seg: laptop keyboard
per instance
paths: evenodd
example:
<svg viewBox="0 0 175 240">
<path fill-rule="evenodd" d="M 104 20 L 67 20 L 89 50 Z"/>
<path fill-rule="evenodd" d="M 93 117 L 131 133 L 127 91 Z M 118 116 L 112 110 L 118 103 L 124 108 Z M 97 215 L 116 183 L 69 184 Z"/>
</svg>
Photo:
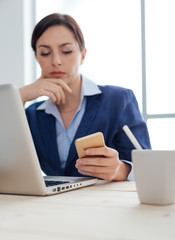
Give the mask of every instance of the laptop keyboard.
<svg viewBox="0 0 175 240">
<path fill-rule="evenodd" d="M 45 180 L 45 183 L 46 187 L 57 185 L 62 184 L 69 183 L 69 181 L 51 181 Z"/>
</svg>

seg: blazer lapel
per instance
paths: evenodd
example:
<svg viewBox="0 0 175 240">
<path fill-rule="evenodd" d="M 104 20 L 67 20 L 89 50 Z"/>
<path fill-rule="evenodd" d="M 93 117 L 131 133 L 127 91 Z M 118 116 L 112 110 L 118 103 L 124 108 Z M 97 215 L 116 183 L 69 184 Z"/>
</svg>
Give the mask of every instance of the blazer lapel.
<svg viewBox="0 0 175 240">
<path fill-rule="evenodd" d="M 92 128 L 91 127 L 94 120 L 98 111 L 100 105 L 100 101 L 98 101 L 99 95 L 97 95 L 93 96 L 87 97 L 86 108 L 86 110 L 81 121 L 76 133 L 73 140 L 72 144 L 71 144 L 66 165 L 66 168 L 69 168 L 71 164 L 75 165 L 75 161 L 76 160 L 72 161 L 75 157 L 77 153 L 76 150 L 74 142 L 76 139 L 84 136 L 90 134 Z"/>
<path fill-rule="evenodd" d="M 41 111 L 40 114 L 40 122 L 39 126 L 41 127 L 40 129 L 45 148 L 48 153 L 49 158 L 53 165 L 58 170 L 60 170 L 60 160 L 57 147 L 56 136 L 55 118 L 51 115 L 45 114 L 44 111 Z"/>
</svg>

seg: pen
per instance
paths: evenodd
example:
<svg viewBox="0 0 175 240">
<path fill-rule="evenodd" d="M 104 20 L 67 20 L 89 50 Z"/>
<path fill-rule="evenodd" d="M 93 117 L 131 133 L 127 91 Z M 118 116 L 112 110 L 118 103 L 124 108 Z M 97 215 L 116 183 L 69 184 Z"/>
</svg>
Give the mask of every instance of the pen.
<svg viewBox="0 0 175 240">
<path fill-rule="evenodd" d="M 142 150 L 142 147 L 141 146 L 131 131 L 127 125 L 124 125 L 123 128 L 124 131 L 130 140 L 132 144 L 133 144 L 136 149 L 141 150 Z"/>
</svg>

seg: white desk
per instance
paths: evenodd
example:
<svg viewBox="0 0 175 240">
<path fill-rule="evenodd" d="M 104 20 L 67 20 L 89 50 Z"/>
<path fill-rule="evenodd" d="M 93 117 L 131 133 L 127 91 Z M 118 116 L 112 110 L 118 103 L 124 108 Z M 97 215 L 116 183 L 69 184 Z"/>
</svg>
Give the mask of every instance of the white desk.
<svg viewBox="0 0 175 240">
<path fill-rule="evenodd" d="M 0 240 L 29 240 L 27 239 L 48 240 L 56 239 L 65 240 L 152 240 L 175 240 L 175 205 L 161 206 L 141 205 L 138 199 L 134 182 L 114 182 L 108 183 L 101 181 L 96 185 L 81 189 L 48 197 L 36 197 L 28 196 L 6 195 L 0 194 Z"/>
</svg>

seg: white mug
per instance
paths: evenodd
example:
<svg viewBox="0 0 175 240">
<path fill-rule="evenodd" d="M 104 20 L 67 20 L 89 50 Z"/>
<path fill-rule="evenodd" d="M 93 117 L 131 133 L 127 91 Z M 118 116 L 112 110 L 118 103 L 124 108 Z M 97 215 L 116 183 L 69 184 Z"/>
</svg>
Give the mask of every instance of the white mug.
<svg viewBox="0 0 175 240">
<path fill-rule="evenodd" d="M 136 184 L 138 195 L 140 202 L 145 204 L 162 205 L 173 204 L 175 200 L 175 151 L 163 150 L 132 150 L 132 157 L 134 177 Z"/>
</svg>

